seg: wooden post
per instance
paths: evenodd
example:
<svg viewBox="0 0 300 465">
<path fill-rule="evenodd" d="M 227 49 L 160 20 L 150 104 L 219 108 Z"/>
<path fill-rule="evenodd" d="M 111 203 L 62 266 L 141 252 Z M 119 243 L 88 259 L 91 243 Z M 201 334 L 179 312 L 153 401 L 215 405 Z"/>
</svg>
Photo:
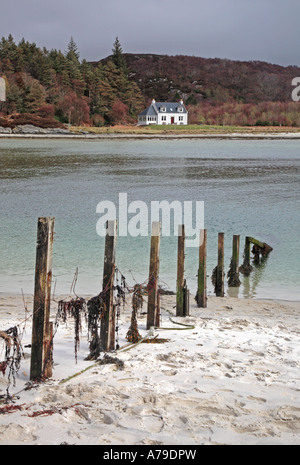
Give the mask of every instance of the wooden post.
<svg viewBox="0 0 300 465">
<path fill-rule="evenodd" d="M 243 275 L 248 276 L 252 273 L 251 272 L 253 269 L 252 265 L 250 264 L 251 254 L 251 242 L 250 237 L 246 237 L 245 240 L 244 259 L 243 263 L 240 267 L 239 270 Z"/>
<path fill-rule="evenodd" d="M 113 300 L 114 292 L 113 285 L 114 287 L 115 263 L 116 252 L 117 232 L 117 221 L 108 221 L 107 224 L 106 240 L 105 245 L 104 268 L 103 273 L 103 290 L 106 309 L 101 323 L 100 334 L 100 344 L 103 351 L 107 352 L 115 349 L 115 308 Z"/>
<path fill-rule="evenodd" d="M 184 280 L 183 297 L 184 304 L 183 307 L 183 316 L 186 317 L 190 315 L 190 292 L 187 286 L 186 280 Z"/>
<path fill-rule="evenodd" d="M 160 328 L 161 324 L 160 300 L 161 296 L 160 294 L 160 290 L 158 288 L 157 297 L 157 303 L 156 320 L 155 327 Z"/>
<path fill-rule="evenodd" d="M 148 301 L 147 324 L 148 331 L 151 327 L 156 326 L 158 320 L 157 318 L 157 314 L 159 311 L 157 304 L 158 302 L 158 289 L 159 267 L 160 240 L 161 232 L 161 224 L 158 222 L 153 222 L 152 227 L 151 245 L 150 258 L 149 281 L 148 288 Z"/>
<path fill-rule="evenodd" d="M 246 237 L 245 242 L 245 262 L 246 262 L 250 264 L 251 252 L 251 242 L 249 237 Z"/>
<path fill-rule="evenodd" d="M 47 336 L 44 341 L 45 360 L 44 369 L 44 377 L 47 378 L 51 378 L 52 376 L 53 362 L 53 322 L 50 322 L 49 330 L 49 334 Z"/>
<path fill-rule="evenodd" d="M 224 233 L 219 233 L 218 238 L 218 263 L 217 267 L 216 284 L 216 293 L 217 297 L 224 297 Z"/>
<path fill-rule="evenodd" d="M 45 372 L 50 373 L 49 369 L 50 346 L 52 342 L 50 322 L 50 302 L 51 290 L 52 268 L 53 243 L 55 218 L 39 218 L 38 223 L 37 239 L 36 258 L 35 281 L 32 332 L 31 359 L 30 376 L 30 380 L 39 380 L 46 375 Z"/>
<path fill-rule="evenodd" d="M 184 277 L 185 255 L 185 229 L 184 225 L 179 225 L 178 230 L 178 250 L 177 273 L 177 282 L 176 305 L 176 316 L 184 316 L 184 291 L 185 281 Z"/>
<path fill-rule="evenodd" d="M 238 235 L 234 235 L 233 238 L 232 254 L 232 258 L 230 266 L 230 269 L 227 276 L 228 276 L 228 285 L 231 287 L 239 287 L 241 284 L 239 277 L 239 258 L 240 240 L 240 236 Z"/>
<path fill-rule="evenodd" d="M 207 273 L 206 269 L 207 255 L 207 230 L 200 230 L 200 237 L 199 260 L 198 281 L 197 302 L 198 308 L 207 308 Z"/>
</svg>

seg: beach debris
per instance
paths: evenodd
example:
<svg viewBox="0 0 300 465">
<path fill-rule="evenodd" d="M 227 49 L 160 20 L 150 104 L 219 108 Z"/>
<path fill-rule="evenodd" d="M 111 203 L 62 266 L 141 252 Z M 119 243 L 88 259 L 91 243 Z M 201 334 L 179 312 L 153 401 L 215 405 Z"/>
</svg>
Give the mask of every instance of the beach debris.
<svg viewBox="0 0 300 465">
<path fill-rule="evenodd" d="M 100 330 L 100 325 L 106 311 L 106 305 L 103 292 L 100 293 L 100 294 L 90 299 L 87 304 L 88 314 L 88 335 L 90 343 L 90 353 L 86 359 L 87 360 L 97 360 L 102 350 L 101 345 L 99 330 Z"/>
<path fill-rule="evenodd" d="M 17 325 L 5 331 L 0 331 L 0 338 L 4 339 L 5 347 L 5 358 L 0 364 L 0 370 L 4 377 L 8 369 L 8 380 L 7 395 L 9 398 L 9 390 L 11 383 L 15 386 L 16 382 L 16 378 L 19 370 L 22 357 L 24 357 L 24 354 L 19 333 Z"/>
<path fill-rule="evenodd" d="M 123 370 L 125 365 L 123 361 L 116 357 L 113 357 L 107 354 L 105 354 L 103 358 L 97 361 L 98 366 L 99 365 L 103 365 L 114 364 L 116 365 L 118 370 Z"/>
<path fill-rule="evenodd" d="M 7 405 L 4 407 L 0 408 L 0 415 L 9 414 L 14 412 L 23 410 L 23 406 L 26 404 L 21 405 L 17 405 L 11 404 L 13 405 Z"/>
<path fill-rule="evenodd" d="M 249 276 L 253 270 L 251 263 L 250 265 L 251 244 L 253 244 L 252 253 L 255 255 L 253 260 L 256 265 L 260 265 L 260 257 L 266 258 L 270 253 L 274 249 L 266 243 L 261 242 L 257 240 L 252 237 L 246 237 L 245 242 L 244 261 L 242 265 L 240 266 L 239 271 L 246 276 Z"/>
<path fill-rule="evenodd" d="M 82 316 L 87 317 L 87 307 L 85 299 L 78 297 L 74 298 L 69 301 L 60 301 L 58 304 L 57 323 L 60 319 L 65 323 L 67 322 L 67 318 L 69 317 L 73 318 L 75 323 L 74 326 L 74 339 L 75 359 L 77 364 L 78 356 L 78 352 L 80 345 L 80 338 L 82 331 Z"/>
<path fill-rule="evenodd" d="M 166 343 L 170 341 L 169 339 L 160 338 L 159 339 L 157 335 L 156 337 L 152 338 L 147 338 L 142 341 L 142 343 L 153 344 L 161 344 Z"/>
</svg>

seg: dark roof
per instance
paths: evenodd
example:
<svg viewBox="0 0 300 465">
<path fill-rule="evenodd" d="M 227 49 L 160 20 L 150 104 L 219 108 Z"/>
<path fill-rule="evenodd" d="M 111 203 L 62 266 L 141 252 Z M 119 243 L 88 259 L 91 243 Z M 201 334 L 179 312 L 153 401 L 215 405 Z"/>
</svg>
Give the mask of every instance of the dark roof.
<svg viewBox="0 0 300 465">
<path fill-rule="evenodd" d="M 140 113 L 139 116 L 157 116 L 158 113 L 154 107 L 152 103 L 151 105 Z"/>
<path fill-rule="evenodd" d="M 157 116 L 158 113 L 178 113 L 178 108 L 182 108 L 184 110 L 179 113 L 182 113 L 188 113 L 184 105 L 180 103 L 176 102 L 157 102 L 153 103 L 147 108 L 140 113 L 139 116 Z M 161 111 L 165 107 L 166 111 Z"/>
<path fill-rule="evenodd" d="M 183 109 L 182 113 L 187 113 L 187 111 L 184 105 L 180 103 L 176 102 L 177 103 L 171 102 L 156 102 L 155 105 L 159 113 L 163 113 L 164 112 L 160 109 L 163 107 L 167 108 L 166 109 L 166 113 L 176 113 L 178 110 L 178 108 L 182 108 Z"/>
</svg>

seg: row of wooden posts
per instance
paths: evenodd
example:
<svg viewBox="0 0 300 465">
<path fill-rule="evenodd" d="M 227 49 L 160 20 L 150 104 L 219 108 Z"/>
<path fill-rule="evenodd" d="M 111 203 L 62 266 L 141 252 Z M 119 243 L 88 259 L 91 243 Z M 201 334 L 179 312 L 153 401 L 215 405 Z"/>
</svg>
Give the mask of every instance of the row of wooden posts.
<svg viewBox="0 0 300 465">
<path fill-rule="evenodd" d="M 38 223 L 33 318 L 30 379 L 36 380 L 42 377 L 48 378 L 52 376 L 53 325 L 50 321 L 50 304 L 52 273 L 52 265 L 54 226 L 55 218 L 39 218 Z M 114 284 L 117 232 L 117 221 L 107 222 L 107 232 L 105 246 L 103 277 L 103 289 L 105 297 L 106 313 L 101 323 L 100 334 L 101 345 L 105 351 L 115 350 L 115 323 Z M 148 293 L 147 329 L 160 326 L 159 260 L 160 252 L 161 224 L 155 221 L 152 225 Z M 185 253 L 185 228 L 183 224 L 178 239 L 178 257 L 176 303 L 176 316 L 189 316 L 189 293 L 184 275 Z M 196 298 L 198 307 L 207 308 L 207 272 L 206 268 L 207 246 L 207 230 L 201 230 L 200 235 L 198 282 L 198 290 Z M 218 262 L 216 272 L 216 295 L 220 297 L 224 296 L 224 233 L 219 233 L 218 242 Z M 239 254 L 240 236 L 233 236 L 233 245 L 232 263 L 238 274 L 239 266 Z M 251 238 L 246 238 L 246 254 L 249 248 L 249 262 Z"/>
</svg>

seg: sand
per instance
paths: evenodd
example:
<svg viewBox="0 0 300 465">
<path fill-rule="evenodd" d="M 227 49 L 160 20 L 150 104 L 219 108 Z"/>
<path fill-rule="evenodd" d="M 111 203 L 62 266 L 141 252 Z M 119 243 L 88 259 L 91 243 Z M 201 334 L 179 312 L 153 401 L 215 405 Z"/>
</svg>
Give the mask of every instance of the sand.
<svg viewBox="0 0 300 465">
<path fill-rule="evenodd" d="M 8 405 L 20 408 L 0 415 L 0 445 L 56 445 L 64 443 L 82 445 L 207 445 L 300 444 L 300 353 L 299 302 L 265 301 L 209 297 L 208 309 L 199 309 L 191 302 L 190 316 L 186 318 L 174 318 L 175 296 L 162 296 L 162 328 L 172 328 L 154 332 L 168 341 L 161 344 L 140 344 L 126 351 L 122 350 L 112 354 L 124 363 L 123 371 L 116 364 L 100 365 L 83 360 L 89 353 L 85 324 L 83 330 L 77 365 L 74 358 L 74 335 L 72 321 L 59 327 L 54 340 L 54 370 L 52 379 L 29 390 L 24 390 L 29 380 L 30 360 L 30 348 L 24 348 L 25 358 L 22 362 L 15 387 L 11 386 L 10 393 L 18 395 Z M 0 295 L 0 332 L 18 323 L 24 329 L 24 306 L 22 298 Z M 125 311 L 121 316 L 119 337 L 121 347 L 126 344 L 125 336 L 130 325 L 131 309 L 129 296 Z M 31 343 L 31 319 L 26 324 L 22 342 L 23 347 Z M 140 333 L 146 337 L 146 315 L 138 315 Z M 6 392 L 7 380 L 0 372 L 0 395 Z M 57 304 L 52 302 L 52 320 L 56 317 Z M 32 307 L 32 299 L 27 297 L 26 301 L 29 315 Z M 64 382 L 61 381 L 87 368 L 85 372 Z M 0 341 L 0 361 L 3 360 L 4 344 Z M 183 330 L 174 321 L 193 326 Z M 0 402 L 0 412 L 6 405 Z"/>
<path fill-rule="evenodd" d="M 183 131 L 177 132 L 175 128 L 173 133 L 140 133 L 121 132 L 109 133 L 95 133 L 63 134 L 10 134 L 0 133 L 0 139 L 56 139 L 61 140 L 65 139 L 76 140 L 106 140 L 131 139 L 135 140 L 144 139 L 195 139 L 246 140 L 300 140 L 300 132 L 275 132 L 231 132 L 227 133 L 223 132 L 219 133 L 212 132 L 206 133 L 194 133 L 190 132 L 184 133 Z"/>
</svg>

